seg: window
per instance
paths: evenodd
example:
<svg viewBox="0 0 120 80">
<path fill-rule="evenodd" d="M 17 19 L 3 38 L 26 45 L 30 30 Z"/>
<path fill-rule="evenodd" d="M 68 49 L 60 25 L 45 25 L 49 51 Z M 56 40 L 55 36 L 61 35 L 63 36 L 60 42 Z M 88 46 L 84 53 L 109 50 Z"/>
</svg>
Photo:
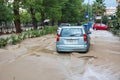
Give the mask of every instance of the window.
<svg viewBox="0 0 120 80">
<path fill-rule="evenodd" d="M 80 28 L 63 28 L 61 32 L 61 37 L 73 37 L 71 36 L 75 37 L 78 37 L 82 35 L 83 35 L 82 29 Z"/>
</svg>

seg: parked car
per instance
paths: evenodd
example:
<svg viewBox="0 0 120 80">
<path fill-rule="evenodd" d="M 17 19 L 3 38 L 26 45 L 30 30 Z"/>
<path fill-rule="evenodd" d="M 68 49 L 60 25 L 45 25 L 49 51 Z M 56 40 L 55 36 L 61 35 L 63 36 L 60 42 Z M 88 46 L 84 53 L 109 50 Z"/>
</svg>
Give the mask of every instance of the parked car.
<svg viewBox="0 0 120 80">
<path fill-rule="evenodd" d="M 58 26 L 60 27 L 67 26 L 71 26 L 71 24 L 69 23 L 62 23 Z"/>
<path fill-rule="evenodd" d="M 100 23 L 96 23 L 93 25 L 93 29 L 98 30 L 107 30 L 108 28 L 108 26 L 104 24 Z"/>
<path fill-rule="evenodd" d="M 60 31 L 62 27 L 68 26 L 72 26 L 71 25 L 70 23 L 62 23 L 58 26 L 57 33 L 59 33 L 59 31 Z"/>
<path fill-rule="evenodd" d="M 90 44 L 90 40 L 89 33 L 85 31 L 84 27 L 82 26 L 75 26 L 67 27 L 65 26 L 61 28 L 60 33 L 61 34 L 57 34 L 56 43 L 56 51 L 59 52 L 75 52 L 73 51 L 78 52 L 87 52 L 89 49 Z"/>
</svg>

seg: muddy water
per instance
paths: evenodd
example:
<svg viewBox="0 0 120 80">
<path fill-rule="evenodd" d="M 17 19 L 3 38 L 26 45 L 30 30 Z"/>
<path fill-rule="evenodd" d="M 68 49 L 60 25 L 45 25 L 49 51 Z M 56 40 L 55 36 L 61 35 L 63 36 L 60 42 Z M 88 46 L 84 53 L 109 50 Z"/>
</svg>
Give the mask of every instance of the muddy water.
<svg viewBox="0 0 120 80">
<path fill-rule="evenodd" d="M 105 31 L 92 31 L 91 38 L 91 45 L 90 50 L 87 54 L 83 53 L 71 52 L 73 53 L 64 53 L 58 54 L 55 49 L 55 35 L 48 35 L 41 37 L 32 39 L 28 39 L 24 41 L 20 44 L 12 46 L 7 46 L 6 48 L 2 49 L 0 49 L 0 80 L 120 80 L 120 38 L 117 37 L 113 35 L 109 32 Z"/>
</svg>

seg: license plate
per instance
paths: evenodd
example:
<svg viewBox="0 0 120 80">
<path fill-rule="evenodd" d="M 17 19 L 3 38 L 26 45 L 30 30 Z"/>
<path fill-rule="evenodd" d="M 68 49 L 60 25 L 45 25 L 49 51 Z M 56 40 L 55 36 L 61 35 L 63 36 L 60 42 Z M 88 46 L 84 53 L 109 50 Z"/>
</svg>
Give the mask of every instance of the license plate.
<svg viewBox="0 0 120 80">
<path fill-rule="evenodd" d="M 77 40 L 71 39 L 68 40 L 67 39 L 65 43 L 68 44 L 77 44 L 78 43 Z"/>
</svg>

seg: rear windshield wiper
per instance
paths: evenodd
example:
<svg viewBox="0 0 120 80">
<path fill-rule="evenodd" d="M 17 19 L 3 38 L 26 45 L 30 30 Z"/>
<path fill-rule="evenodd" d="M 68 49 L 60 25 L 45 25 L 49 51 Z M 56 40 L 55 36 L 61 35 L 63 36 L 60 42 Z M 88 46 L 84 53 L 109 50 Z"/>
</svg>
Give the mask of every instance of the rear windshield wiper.
<svg viewBox="0 0 120 80">
<path fill-rule="evenodd" d="M 80 36 L 82 34 L 72 34 L 69 36 Z"/>
</svg>

